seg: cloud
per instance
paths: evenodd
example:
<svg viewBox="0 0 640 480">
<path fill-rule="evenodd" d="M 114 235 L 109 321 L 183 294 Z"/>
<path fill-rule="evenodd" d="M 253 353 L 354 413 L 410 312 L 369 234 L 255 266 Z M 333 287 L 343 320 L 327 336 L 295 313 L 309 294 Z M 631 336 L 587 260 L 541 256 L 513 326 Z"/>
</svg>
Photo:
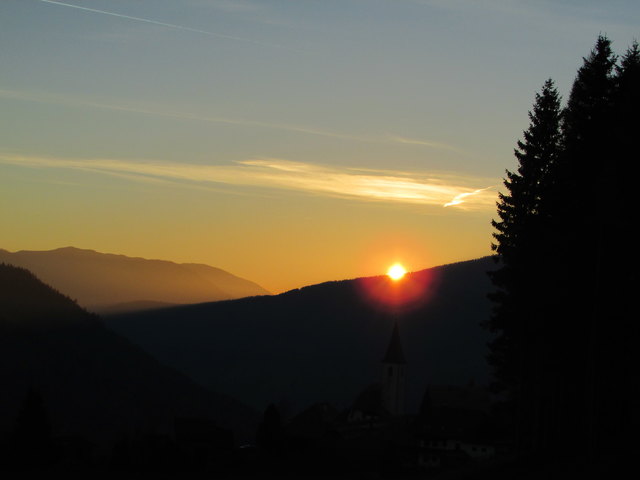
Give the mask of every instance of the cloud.
<svg viewBox="0 0 640 480">
<path fill-rule="evenodd" d="M 461 150 L 458 148 L 453 146 L 438 142 L 408 138 L 396 135 L 388 135 L 387 139 L 391 142 L 395 143 L 412 145 L 425 146 L 438 149 L 449 150 L 460 152 Z"/>
<path fill-rule="evenodd" d="M 226 165 L 209 165 L 163 162 L 149 162 L 108 159 L 69 159 L 46 157 L 7 155 L 0 155 L 0 163 L 31 168 L 52 168 L 78 170 L 111 175 L 115 174 L 142 181 L 153 179 L 165 180 L 200 186 L 208 183 L 273 188 L 341 198 L 382 202 L 454 207 L 464 210 L 491 210 L 495 208 L 496 194 L 491 187 L 477 188 L 477 184 L 488 180 L 466 176 L 449 174 L 426 174 L 419 172 L 404 172 L 382 171 L 319 165 L 273 158 L 250 159 Z"/>
<path fill-rule="evenodd" d="M 0 97 L 18 100 L 53 104 L 83 108 L 94 108 L 106 110 L 134 113 L 185 120 L 236 126 L 272 129 L 345 140 L 366 143 L 408 145 L 413 145 L 431 148 L 461 152 L 459 148 L 439 142 L 407 138 L 396 135 L 367 136 L 324 130 L 306 126 L 281 123 L 275 123 L 252 120 L 191 114 L 184 112 L 178 112 L 140 106 L 100 102 L 64 95 L 5 89 L 0 88 Z"/>
<path fill-rule="evenodd" d="M 485 187 L 487 188 L 478 189 L 474 191 L 462 193 L 453 198 L 450 202 L 444 204 L 444 207 L 456 206 L 465 203 L 469 197 L 481 194 L 482 193 L 494 187 Z"/>
</svg>

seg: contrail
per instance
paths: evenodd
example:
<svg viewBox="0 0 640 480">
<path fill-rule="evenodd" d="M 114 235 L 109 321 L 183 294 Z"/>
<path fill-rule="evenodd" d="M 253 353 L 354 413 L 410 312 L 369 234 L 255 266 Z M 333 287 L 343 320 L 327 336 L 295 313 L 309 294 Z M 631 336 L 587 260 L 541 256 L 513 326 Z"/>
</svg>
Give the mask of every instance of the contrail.
<svg viewBox="0 0 640 480">
<path fill-rule="evenodd" d="M 122 18 L 151 24 L 186 31 L 212 36 L 225 39 L 250 43 L 262 46 L 266 46 L 294 51 L 298 51 L 284 46 L 257 41 L 246 38 L 223 34 L 213 32 L 189 27 L 142 18 L 96 9 L 61 2 L 53 0 L 38 0 L 44 3 L 73 8 L 85 11 Z"/>
</svg>

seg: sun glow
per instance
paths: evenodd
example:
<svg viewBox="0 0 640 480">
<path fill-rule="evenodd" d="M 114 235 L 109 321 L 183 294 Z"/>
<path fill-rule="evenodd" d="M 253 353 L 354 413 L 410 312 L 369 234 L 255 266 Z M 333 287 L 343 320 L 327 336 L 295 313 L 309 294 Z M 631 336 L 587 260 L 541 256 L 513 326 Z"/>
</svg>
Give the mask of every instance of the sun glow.
<svg viewBox="0 0 640 480">
<path fill-rule="evenodd" d="M 406 273 L 407 273 L 405 268 L 401 265 L 401 264 L 397 263 L 393 265 L 388 269 L 387 274 L 392 280 L 397 281 L 403 278 Z"/>
</svg>

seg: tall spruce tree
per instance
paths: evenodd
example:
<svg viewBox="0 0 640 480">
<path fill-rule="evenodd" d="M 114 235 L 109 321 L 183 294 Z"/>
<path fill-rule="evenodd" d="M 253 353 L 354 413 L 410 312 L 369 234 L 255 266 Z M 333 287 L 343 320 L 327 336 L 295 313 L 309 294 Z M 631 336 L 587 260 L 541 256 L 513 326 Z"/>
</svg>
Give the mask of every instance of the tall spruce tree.
<svg viewBox="0 0 640 480">
<path fill-rule="evenodd" d="M 497 231 L 494 235 L 496 242 L 492 246 L 500 261 L 500 268 L 492 274 L 492 281 L 499 290 L 492 295 L 495 305 L 489 327 L 499 334 L 492 344 L 489 360 L 495 369 L 497 389 L 506 392 L 512 404 L 516 433 L 516 440 L 520 449 L 535 449 L 541 438 L 539 415 L 543 396 L 541 386 L 543 381 L 540 351 L 550 347 L 542 336 L 548 327 L 545 302 L 548 283 L 546 279 L 550 270 L 549 253 L 554 217 L 550 200 L 554 193 L 561 141 L 560 126 L 561 118 L 560 99 L 552 80 L 547 80 L 535 98 L 533 109 L 529 114 L 530 124 L 514 152 L 519 164 L 516 172 L 507 171 L 504 183 L 508 193 L 499 194 L 498 211 L 499 220 L 491 222 Z"/>
<path fill-rule="evenodd" d="M 616 155 L 611 158 L 615 163 L 616 180 L 620 185 L 619 192 L 622 196 L 618 199 L 618 204 L 622 207 L 621 214 L 627 216 L 632 211 L 636 210 L 634 206 L 636 179 L 640 170 L 637 160 L 638 150 L 637 136 L 640 128 L 640 48 L 637 40 L 627 50 L 616 69 L 614 80 L 615 89 L 614 96 L 614 113 L 615 119 L 614 136 Z M 632 217 L 622 217 L 632 221 Z"/>
<path fill-rule="evenodd" d="M 610 284 L 605 259 L 611 224 L 609 201 L 619 187 L 615 180 L 615 163 L 610 158 L 613 153 L 614 94 L 615 86 L 613 74 L 616 61 L 609 38 L 599 35 L 594 48 L 578 70 L 564 114 L 563 131 L 564 146 L 561 176 L 561 197 L 557 207 L 563 218 L 557 233 L 561 247 L 558 251 L 558 265 L 566 285 L 564 297 L 556 310 L 561 315 L 555 334 L 565 346 L 566 358 L 559 364 L 565 378 L 558 391 L 561 404 L 559 432 L 564 442 L 573 446 L 575 455 L 584 450 L 596 454 L 602 394 L 602 380 L 600 366 L 603 360 L 602 339 L 610 313 L 606 293 Z"/>
<path fill-rule="evenodd" d="M 600 291 L 600 315 L 597 333 L 598 356 L 594 376 L 596 392 L 603 392 L 595 397 L 594 414 L 598 416 L 594 426 L 597 434 L 593 446 L 601 451 L 611 447 L 609 439 L 620 438 L 623 444 L 629 446 L 634 443 L 628 440 L 637 436 L 638 427 L 637 398 L 640 398 L 640 381 L 634 366 L 640 364 L 638 345 L 640 334 L 634 300 L 640 285 L 640 261 L 632 253 L 636 248 L 637 237 L 634 231 L 637 217 L 635 202 L 637 178 L 639 174 L 637 136 L 640 131 L 640 49 L 635 41 L 624 55 L 615 70 L 611 128 L 612 134 L 611 152 L 606 160 L 610 165 L 610 178 L 606 185 L 608 189 L 604 194 L 604 202 L 608 206 L 601 240 L 602 252 Z M 615 254 L 624 251 L 624 256 Z"/>
<path fill-rule="evenodd" d="M 595 46 L 577 73 L 567 105 L 560 116 L 558 98 L 549 81 L 536 98 L 530 126 L 515 153 L 520 164 L 517 173 L 508 172 L 505 182 L 508 192 L 499 198 L 494 248 L 501 265 L 491 278 L 498 291 L 492 295 L 495 311 L 488 325 L 499 334 L 490 351 L 499 385 L 510 394 L 514 407 L 518 446 L 524 450 L 566 456 L 619 452 L 637 429 L 640 382 L 632 366 L 638 363 L 639 331 L 632 302 L 638 287 L 640 266 L 633 255 L 636 211 L 633 200 L 638 169 L 636 139 L 640 124 L 640 50 L 635 42 L 618 65 L 609 40 L 599 35 Z"/>
</svg>

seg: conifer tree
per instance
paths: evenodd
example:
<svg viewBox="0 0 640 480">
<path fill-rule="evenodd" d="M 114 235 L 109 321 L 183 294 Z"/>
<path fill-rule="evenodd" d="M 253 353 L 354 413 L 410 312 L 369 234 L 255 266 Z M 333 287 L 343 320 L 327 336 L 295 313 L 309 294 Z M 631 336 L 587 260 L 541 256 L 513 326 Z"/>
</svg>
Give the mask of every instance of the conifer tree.
<svg viewBox="0 0 640 480">
<path fill-rule="evenodd" d="M 560 153 L 560 124 L 561 118 L 560 99 L 552 80 L 547 80 L 540 93 L 536 95 L 533 110 L 529 113 L 530 125 L 517 145 L 515 155 L 519 164 L 516 172 L 507 171 L 504 183 L 508 193 L 499 195 L 498 210 L 499 220 L 491 222 L 498 233 L 493 233 L 497 242 L 491 246 L 500 259 L 500 268 L 492 274 L 493 283 L 500 289 L 491 296 L 495 303 L 493 315 L 489 323 L 490 328 L 500 334 L 491 345 L 490 361 L 495 369 L 498 390 L 505 390 L 516 407 L 514 412 L 519 448 L 531 448 L 537 437 L 535 413 L 539 410 L 537 403 L 540 399 L 534 387 L 538 385 L 540 366 L 533 352 L 543 347 L 541 334 L 544 330 L 545 314 L 544 301 L 546 292 L 544 278 L 548 274 L 550 233 L 554 219 L 550 202 L 555 186 L 555 173 Z"/>
<path fill-rule="evenodd" d="M 635 211 L 635 193 L 640 166 L 637 160 L 638 155 L 637 136 L 640 131 L 640 50 L 638 42 L 634 42 L 622 58 L 614 76 L 615 93 L 613 98 L 614 104 L 614 145 L 615 155 L 610 156 L 610 160 L 614 162 L 615 181 L 618 186 L 617 192 L 620 196 L 614 199 L 615 204 L 620 207 L 613 212 L 618 214 L 616 220 L 621 225 L 627 227 L 631 225 Z M 633 243 L 628 243 L 634 236 L 626 236 L 622 239 L 626 247 L 632 247 Z"/>
<path fill-rule="evenodd" d="M 635 201 L 637 180 L 639 173 L 637 136 L 640 131 L 640 49 L 635 41 L 621 59 L 614 76 L 613 113 L 611 125 L 612 137 L 611 152 L 605 160 L 610 164 L 605 201 L 607 209 L 601 242 L 602 252 L 601 276 L 599 297 L 601 305 L 596 334 L 598 348 L 594 378 L 596 392 L 603 392 L 595 397 L 594 414 L 598 416 L 595 425 L 597 436 L 593 441 L 595 449 L 603 449 L 610 445 L 608 439 L 619 438 L 627 445 L 631 445 L 629 438 L 636 436 L 638 418 L 633 413 L 633 401 L 640 396 L 640 383 L 636 370 L 630 366 L 640 364 L 638 345 L 640 334 L 636 319 L 637 311 L 634 300 L 640 285 L 640 262 L 632 252 L 637 248 L 635 229 L 637 215 Z"/>
<path fill-rule="evenodd" d="M 499 384 L 514 402 L 518 444 L 521 449 L 566 455 L 596 454 L 621 445 L 610 440 L 634 433 L 633 398 L 638 398 L 640 383 L 629 365 L 637 365 L 639 333 L 632 302 L 637 290 L 640 267 L 634 255 L 635 194 L 638 171 L 636 136 L 640 129 L 640 51 L 636 42 L 628 50 L 617 67 L 610 41 L 602 35 L 577 73 L 566 108 L 560 114 L 558 97 L 549 81 L 536 98 L 530 125 L 516 151 L 519 167 L 517 173 L 507 172 L 507 193 L 499 197 L 494 249 L 501 265 L 491 278 L 498 291 L 493 294 L 494 313 L 488 325 L 499 334 L 491 347 L 490 357 Z"/>
<path fill-rule="evenodd" d="M 565 233 L 575 238 L 568 238 L 567 244 L 570 249 L 567 254 L 575 258 L 598 251 L 598 245 L 601 235 L 593 229 L 600 228 L 605 217 L 606 195 L 618 189 L 613 180 L 613 162 L 607 161 L 612 151 L 613 96 L 615 87 L 613 74 L 616 58 L 611 48 L 611 41 L 601 34 L 590 54 L 586 57 L 575 78 L 567 105 L 564 111 L 563 132 L 564 151 L 560 181 L 562 185 L 563 198 L 558 208 L 565 208 Z M 592 240 L 587 242 L 584 236 L 587 231 L 591 233 L 588 237 Z M 580 261 L 571 267 L 579 268 L 584 262 Z"/>
<path fill-rule="evenodd" d="M 35 390 L 29 389 L 22 403 L 13 433 L 12 442 L 13 456 L 12 460 L 17 469 L 22 470 L 46 468 L 50 465 L 53 459 L 53 446 L 51 436 L 51 429 L 48 416 L 42 396 Z"/>
<path fill-rule="evenodd" d="M 561 276 L 565 285 L 564 295 L 556 310 L 560 320 L 554 333 L 564 346 L 566 355 L 560 367 L 566 380 L 559 387 L 558 395 L 562 405 L 559 420 L 564 441 L 574 446 L 576 453 L 583 451 L 595 452 L 601 396 L 601 377 L 598 367 L 603 360 L 602 339 L 608 316 L 607 295 L 608 269 L 604 257 L 608 248 L 611 220 L 609 201 L 619 188 L 615 179 L 615 166 L 610 157 L 614 152 L 613 130 L 614 114 L 613 102 L 615 86 L 613 74 L 616 61 L 609 38 L 599 35 L 594 48 L 578 70 L 564 114 L 563 131 L 564 148 L 560 176 L 560 199 L 557 208 L 562 218 L 557 233 L 560 247 L 556 253 Z"/>
</svg>

